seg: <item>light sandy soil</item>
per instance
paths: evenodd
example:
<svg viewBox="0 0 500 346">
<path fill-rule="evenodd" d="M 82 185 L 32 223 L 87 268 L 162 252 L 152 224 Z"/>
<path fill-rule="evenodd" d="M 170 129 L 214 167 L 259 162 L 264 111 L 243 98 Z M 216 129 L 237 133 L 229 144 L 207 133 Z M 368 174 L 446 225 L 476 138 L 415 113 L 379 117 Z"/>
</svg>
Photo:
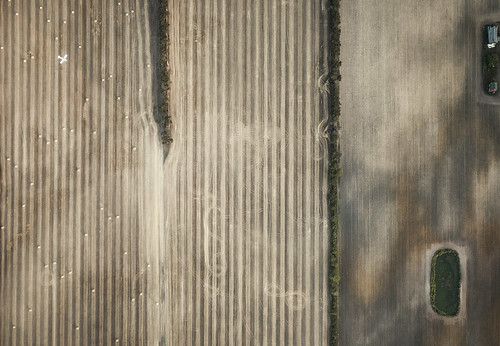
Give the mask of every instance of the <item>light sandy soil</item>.
<svg viewBox="0 0 500 346">
<path fill-rule="evenodd" d="M 485 1 L 443 1 L 439 2 L 409 1 L 368 2 L 361 0 L 341 1 L 342 30 L 341 141 L 343 174 L 340 187 L 341 233 L 340 344 L 345 345 L 498 345 L 500 341 L 500 263 L 499 201 L 500 183 L 500 113 L 497 107 L 480 102 L 476 90 L 476 30 L 486 14 L 499 11 L 499 4 Z M 425 278 L 430 268 L 426 264 L 426 251 L 440 242 L 467 249 L 465 295 L 465 316 L 454 323 L 446 323 L 427 315 L 429 301 Z"/>
<path fill-rule="evenodd" d="M 134 345 L 157 343 L 160 337 L 159 302 L 159 233 L 164 217 L 163 199 L 162 151 L 152 117 L 152 79 L 149 37 L 148 3 L 143 1 L 114 0 L 62 1 L 5 0 L 0 2 L 0 185 L 1 192 L 0 205 L 0 345 L 62 344 L 100 345 L 120 343 Z M 60 66 L 57 57 L 68 53 L 68 61 Z"/>
<path fill-rule="evenodd" d="M 166 160 L 167 238 L 166 297 L 167 344 L 256 345 L 284 344 L 311 345 L 326 344 L 328 323 L 327 302 L 328 235 L 326 193 L 327 154 L 323 122 L 327 115 L 321 75 L 325 73 L 327 24 L 324 15 L 325 1 L 188 0 L 171 2 L 171 60 L 173 135 L 174 142 Z"/>
</svg>

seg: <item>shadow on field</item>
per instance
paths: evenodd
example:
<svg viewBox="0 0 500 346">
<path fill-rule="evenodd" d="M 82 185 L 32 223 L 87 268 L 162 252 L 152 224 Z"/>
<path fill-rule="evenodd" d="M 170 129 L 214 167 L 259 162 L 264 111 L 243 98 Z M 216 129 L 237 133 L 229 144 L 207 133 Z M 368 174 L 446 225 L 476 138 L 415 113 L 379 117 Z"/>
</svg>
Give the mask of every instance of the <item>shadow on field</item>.
<svg viewBox="0 0 500 346">
<path fill-rule="evenodd" d="M 490 245 L 499 243 L 498 227 L 500 220 L 496 213 L 486 213 L 486 220 L 475 214 L 477 194 L 475 188 L 478 178 L 486 178 L 492 167 L 500 158 L 500 124 L 498 108 L 494 106 L 478 104 L 475 95 L 473 76 L 475 69 L 474 52 L 465 50 L 464 35 L 455 35 L 455 45 L 463 50 L 457 56 L 465 56 L 471 63 L 467 66 L 464 92 L 456 103 L 450 104 L 443 102 L 439 116 L 439 147 L 432 159 L 431 186 L 431 195 L 420 190 L 421 172 L 406 171 L 401 174 L 396 185 L 396 199 L 398 218 L 397 238 L 391 249 L 392 259 L 383 282 L 387 285 L 381 291 L 387 300 L 398 295 L 398 285 L 393 285 L 392 277 L 402 277 L 415 266 L 413 253 L 422 261 L 425 249 L 434 243 L 447 242 L 467 245 L 470 249 L 471 258 L 467 259 L 468 263 L 468 282 L 465 290 L 467 309 L 466 320 L 461 324 L 448 325 L 436 320 L 427 320 L 418 328 L 413 329 L 413 340 L 418 344 L 453 338 L 456 345 L 463 344 L 493 345 L 499 343 L 498 326 L 499 300 L 495 298 L 500 288 L 500 280 L 497 275 L 499 267 L 494 260 L 500 256 L 499 248 Z M 460 27 L 475 28 L 475 23 L 470 16 L 466 16 L 455 32 L 460 33 Z M 442 213 L 450 213 L 452 229 L 444 230 Z M 427 334 L 424 340 L 417 340 L 423 334 Z M 450 210 L 446 211 L 445 204 L 450 205 Z M 469 37 L 469 42 L 474 42 L 474 37 Z M 402 301 L 406 297 L 398 297 L 398 301 Z M 442 186 L 448 187 L 440 191 Z"/>
</svg>

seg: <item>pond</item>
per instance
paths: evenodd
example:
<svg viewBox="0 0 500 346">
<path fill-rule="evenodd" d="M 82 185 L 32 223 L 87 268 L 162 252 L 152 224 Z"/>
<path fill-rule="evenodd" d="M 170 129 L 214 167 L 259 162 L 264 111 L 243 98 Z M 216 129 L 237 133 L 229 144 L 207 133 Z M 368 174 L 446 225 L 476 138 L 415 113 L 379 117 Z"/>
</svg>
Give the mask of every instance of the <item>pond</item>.
<svg viewBox="0 0 500 346">
<path fill-rule="evenodd" d="M 460 262 L 458 254 L 455 250 L 449 249 L 442 249 L 435 252 L 432 260 L 430 284 L 431 305 L 434 311 L 439 314 L 445 316 L 456 316 L 460 309 L 460 287 L 461 283 Z"/>
</svg>

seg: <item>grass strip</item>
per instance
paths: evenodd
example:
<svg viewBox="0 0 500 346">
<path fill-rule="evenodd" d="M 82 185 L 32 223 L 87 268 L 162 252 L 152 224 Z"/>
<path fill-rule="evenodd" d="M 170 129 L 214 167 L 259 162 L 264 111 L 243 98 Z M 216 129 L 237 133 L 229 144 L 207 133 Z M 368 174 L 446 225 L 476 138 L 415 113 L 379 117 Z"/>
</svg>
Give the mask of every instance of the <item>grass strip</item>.
<svg viewBox="0 0 500 346">
<path fill-rule="evenodd" d="M 329 254 L 330 259 L 329 268 L 329 289 L 330 293 L 329 310 L 330 321 L 329 334 L 329 345 L 338 345 L 338 294 L 340 278 L 339 274 L 338 235 L 339 230 L 338 219 L 339 212 L 338 199 L 338 184 L 341 173 L 340 161 L 339 130 L 340 106 L 339 87 L 339 83 L 341 79 L 340 70 L 340 11 L 339 13 L 340 0 L 329 0 L 327 12 L 329 27 L 329 42 L 328 67 L 329 75 L 328 82 L 330 90 L 328 120 L 329 156 L 328 179 L 328 203 L 330 235 Z"/>
</svg>

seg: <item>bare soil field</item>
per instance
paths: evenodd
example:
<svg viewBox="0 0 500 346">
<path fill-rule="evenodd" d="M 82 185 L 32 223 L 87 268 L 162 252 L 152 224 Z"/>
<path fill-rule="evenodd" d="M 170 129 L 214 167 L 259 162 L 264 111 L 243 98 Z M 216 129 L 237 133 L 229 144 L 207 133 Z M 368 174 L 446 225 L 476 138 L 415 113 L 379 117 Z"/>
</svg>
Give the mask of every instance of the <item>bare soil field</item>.
<svg viewBox="0 0 500 346">
<path fill-rule="evenodd" d="M 124 0 L 52 1 L 13 0 L 0 2 L 0 253 L 0 345 L 41 344 L 165 344 L 172 345 L 195 344 L 325 344 L 328 336 L 328 292 L 327 153 L 326 128 L 328 87 L 326 66 L 327 42 L 326 1 L 302 1 L 292 2 L 192 0 L 171 2 L 171 109 L 174 143 L 165 159 L 154 118 L 158 82 L 155 78 L 151 17 L 157 1 Z M 60 64 L 58 57 L 67 54 L 67 61 Z"/>
<path fill-rule="evenodd" d="M 162 151 L 153 117 L 149 8 L 152 2 L 121 0 L 58 1 L 6 0 L 0 2 L 0 335 L 1 345 L 52 345 L 157 344 L 160 336 L 159 310 L 165 307 L 160 298 L 160 227 L 164 218 Z M 57 55 L 66 55 L 68 60 L 61 65 Z"/>
<path fill-rule="evenodd" d="M 500 341 L 500 263 L 499 201 L 500 185 L 500 110 L 494 105 L 484 103 L 477 93 L 478 61 L 477 43 L 479 24 L 489 15 L 500 11 L 499 4 L 491 1 L 455 1 L 427 2 L 395 1 L 367 3 L 361 0 L 341 1 L 342 30 L 341 141 L 343 175 L 340 184 L 340 254 L 341 258 L 340 313 L 340 345 L 498 345 Z M 435 318 L 429 311 L 427 253 L 441 244 L 463 249 L 466 280 L 461 290 L 464 311 L 456 319 Z"/>
<path fill-rule="evenodd" d="M 173 142 L 165 163 L 167 230 L 166 251 L 169 259 L 166 269 L 167 305 L 164 318 L 168 322 L 166 344 L 245 345 L 326 345 L 328 334 L 327 276 L 328 272 L 327 175 L 327 148 L 325 134 L 327 85 L 325 85 L 328 24 L 325 17 L 326 1 L 187 0 L 171 2 L 171 113 L 173 124 Z"/>
</svg>

